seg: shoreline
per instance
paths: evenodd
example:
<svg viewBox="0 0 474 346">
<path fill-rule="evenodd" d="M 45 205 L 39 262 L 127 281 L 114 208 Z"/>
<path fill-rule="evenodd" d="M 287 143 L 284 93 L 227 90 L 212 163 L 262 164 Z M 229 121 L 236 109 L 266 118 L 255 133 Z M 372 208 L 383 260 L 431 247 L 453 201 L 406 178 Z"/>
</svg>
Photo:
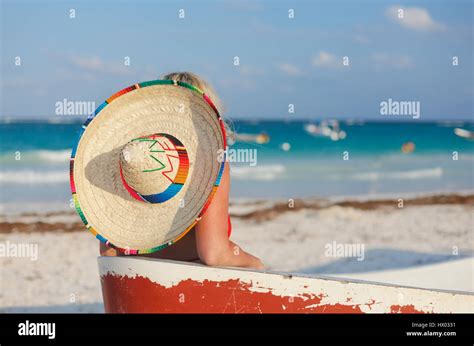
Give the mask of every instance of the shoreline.
<svg viewBox="0 0 474 346">
<path fill-rule="evenodd" d="M 279 199 L 234 199 L 229 202 L 229 213 L 232 219 L 236 219 L 258 223 L 272 220 L 282 215 L 306 210 L 311 211 L 319 211 L 335 207 L 350 208 L 366 211 L 382 209 L 387 210 L 399 210 L 399 197 L 393 198 L 364 198 L 361 196 L 344 199 L 339 197 L 330 199 L 320 198 L 306 198 L 296 199 L 290 202 Z M 0 215 L 0 234 L 6 234 L 10 233 L 59 232 L 67 233 L 82 231 L 86 229 L 74 210 L 66 211 L 50 211 L 42 213 L 34 212 L 27 212 L 15 215 Z M 426 194 L 403 199 L 403 208 L 414 206 L 447 205 L 458 205 L 474 207 L 474 194 L 469 191 L 464 193 Z"/>
</svg>

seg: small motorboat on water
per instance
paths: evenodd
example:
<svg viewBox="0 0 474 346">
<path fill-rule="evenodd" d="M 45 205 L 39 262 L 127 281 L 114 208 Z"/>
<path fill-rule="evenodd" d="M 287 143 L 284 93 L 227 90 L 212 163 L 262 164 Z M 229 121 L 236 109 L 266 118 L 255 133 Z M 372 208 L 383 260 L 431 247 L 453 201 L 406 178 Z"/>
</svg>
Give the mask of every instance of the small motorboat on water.
<svg viewBox="0 0 474 346">
<path fill-rule="evenodd" d="M 305 131 L 311 135 L 317 137 L 327 137 L 334 141 L 342 140 L 346 138 L 346 132 L 340 129 L 338 120 L 332 120 L 328 121 L 324 120 L 319 125 L 313 123 L 305 124 L 304 127 Z"/>
<path fill-rule="evenodd" d="M 194 263 L 130 256 L 122 257 L 99 257 L 99 270 L 106 313 L 356 313 L 474 313 L 474 295 L 451 291 L 443 291 L 384 284 L 365 281 L 309 276 L 302 274 L 283 273 L 227 267 L 212 267 Z"/>
<path fill-rule="evenodd" d="M 455 128 L 454 131 L 455 134 L 460 137 L 472 140 L 474 139 L 474 131 L 471 131 L 460 128 Z"/>
<path fill-rule="evenodd" d="M 268 143 L 270 140 L 270 136 L 263 132 L 262 133 L 256 134 L 236 133 L 232 133 L 230 136 L 230 140 L 232 141 L 231 145 L 232 144 L 238 141 L 243 142 L 251 143 L 264 144 Z"/>
</svg>

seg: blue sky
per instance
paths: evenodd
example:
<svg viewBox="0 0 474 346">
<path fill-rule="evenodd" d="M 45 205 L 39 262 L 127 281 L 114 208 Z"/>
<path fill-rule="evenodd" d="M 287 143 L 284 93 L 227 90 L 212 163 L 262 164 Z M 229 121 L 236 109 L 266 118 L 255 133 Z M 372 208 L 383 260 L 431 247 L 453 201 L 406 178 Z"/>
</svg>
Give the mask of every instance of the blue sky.
<svg viewBox="0 0 474 346">
<path fill-rule="evenodd" d="M 0 116 L 5 117 L 54 117 L 56 102 L 64 100 L 101 102 L 120 89 L 137 82 L 154 79 L 166 72 L 177 70 L 190 70 L 203 76 L 212 83 L 226 106 L 226 115 L 232 118 L 356 118 L 387 120 L 380 113 L 380 102 L 388 100 L 419 101 L 421 106 L 421 119 L 472 119 L 474 93 L 473 78 L 473 2 L 468 0 L 424 1 L 209 1 L 19 1 L 1 0 L 1 99 Z M 453 55 L 459 58 L 459 66 L 452 66 Z M 288 114 L 288 104 L 294 104 L 294 114 Z M 344 55 L 349 57 L 349 67 L 342 64 Z M 288 18 L 288 9 L 294 9 L 294 19 Z M 184 9 L 185 19 L 179 19 L 179 9 Z M 130 66 L 124 66 L 124 57 L 130 57 Z M 236 55 L 240 61 L 240 66 L 233 66 Z M 398 18 L 399 9 L 403 9 L 404 19 Z M 18 55 L 21 59 L 21 66 L 14 65 Z M 71 9 L 75 10 L 75 18 L 70 18 Z"/>
</svg>

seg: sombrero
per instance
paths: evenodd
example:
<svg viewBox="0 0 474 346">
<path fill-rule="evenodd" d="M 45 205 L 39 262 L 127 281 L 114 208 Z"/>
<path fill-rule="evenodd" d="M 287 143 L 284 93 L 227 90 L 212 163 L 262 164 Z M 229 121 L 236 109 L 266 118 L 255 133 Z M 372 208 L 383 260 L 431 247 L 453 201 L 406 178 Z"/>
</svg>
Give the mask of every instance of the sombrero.
<svg viewBox="0 0 474 346">
<path fill-rule="evenodd" d="M 162 249 L 176 242 L 195 226 L 208 207 L 219 185 L 226 159 L 218 156 L 225 155 L 226 139 L 224 125 L 217 109 L 207 95 L 194 86 L 179 81 L 167 80 L 156 80 L 133 85 L 118 92 L 101 104 L 88 118 L 80 130 L 78 139 L 72 151 L 70 162 L 70 184 L 75 208 L 88 230 L 101 241 L 127 254 L 151 253 Z"/>
</svg>

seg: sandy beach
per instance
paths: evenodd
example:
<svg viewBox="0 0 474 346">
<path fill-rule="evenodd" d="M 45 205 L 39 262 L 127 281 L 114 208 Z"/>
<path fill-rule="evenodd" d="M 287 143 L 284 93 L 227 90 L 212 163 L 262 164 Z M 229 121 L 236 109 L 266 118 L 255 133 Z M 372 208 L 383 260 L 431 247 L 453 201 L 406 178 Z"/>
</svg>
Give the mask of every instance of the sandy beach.
<svg viewBox="0 0 474 346">
<path fill-rule="evenodd" d="M 468 194 L 462 195 L 448 194 L 444 195 L 427 195 L 404 200 L 402 209 L 398 200 L 388 198 L 371 200 L 351 199 L 336 200 L 308 199 L 291 201 L 273 200 L 233 200 L 230 207 L 233 223 L 232 240 L 261 258 L 270 270 L 361 279 L 430 288 L 474 292 L 473 268 L 474 240 L 472 235 L 474 195 Z M 102 298 L 97 266 L 98 241 L 85 230 L 78 216 L 72 211 L 50 211 L 43 214 L 32 213 L 16 215 L 10 214 L 0 216 L 0 263 L 0 312 L 103 312 Z M 25 251 L 14 253 L 22 244 Z M 418 275 L 424 272 L 431 274 Z"/>
</svg>

